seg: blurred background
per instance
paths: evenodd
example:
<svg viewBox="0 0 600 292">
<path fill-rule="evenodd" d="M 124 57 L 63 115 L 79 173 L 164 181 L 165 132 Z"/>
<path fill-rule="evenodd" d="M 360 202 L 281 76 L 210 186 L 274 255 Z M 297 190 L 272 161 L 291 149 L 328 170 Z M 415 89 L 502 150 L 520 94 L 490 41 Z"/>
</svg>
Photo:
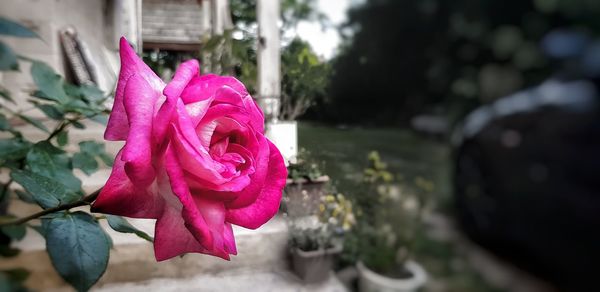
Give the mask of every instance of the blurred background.
<svg viewBox="0 0 600 292">
<path fill-rule="evenodd" d="M 600 257 L 600 126 L 598 87 L 600 79 L 600 0 L 299 0 L 86 0 L 3 1 L 0 15 L 22 23 L 39 33 L 46 45 L 9 40 L 20 54 L 41 59 L 72 80 L 78 81 L 77 68 L 84 67 L 94 84 L 111 93 L 118 72 L 117 39 L 124 34 L 157 74 L 167 81 L 181 62 L 191 58 L 200 59 L 203 73 L 237 76 L 265 111 L 269 137 L 279 146 L 289 163 L 289 176 L 276 231 L 285 238 L 279 263 L 261 267 L 269 279 L 261 291 L 596 291 Z M 0 77 L 18 95 L 28 83 L 4 72 Z M 76 52 L 65 52 L 65 39 L 72 38 L 78 44 Z M 198 273 L 222 275 L 233 268 L 225 265 L 221 270 Z M 83 56 L 83 65 L 72 65 L 73 54 Z M 270 251 L 256 248 L 255 258 Z M 175 277 L 157 272 L 154 277 Z M 135 281 L 124 277 L 115 282 Z"/>
</svg>

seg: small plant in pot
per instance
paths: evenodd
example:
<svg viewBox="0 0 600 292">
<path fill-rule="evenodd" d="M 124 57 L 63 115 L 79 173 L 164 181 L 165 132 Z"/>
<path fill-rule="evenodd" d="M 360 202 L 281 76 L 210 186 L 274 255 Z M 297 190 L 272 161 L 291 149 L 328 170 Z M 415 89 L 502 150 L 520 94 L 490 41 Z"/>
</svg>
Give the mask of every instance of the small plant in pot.
<svg viewBox="0 0 600 292">
<path fill-rule="evenodd" d="M 293 271 L 305 282 L 319 282 L 328 278 L 336 257 L 342 250 L 342 242 L 344 233 L 350 229 L 355 223 L 352 211 L 352 204 L 341 194 L 330 193 L 322 196 L 316 213 L 312 213 L 312 209 L 306 208 L 307 204 L 285 197 L 284 202 L 287 210 L 285 214 L 290 232 L 290 252 Z M 309 199 L 305 197 L 304 202 Z"/>
<path fill-rule="evenodd" d="M 301 202 L 306 205 L 302 209 L 304 213 L 316 214 L 321 198 L 325 195 L 327 186 L 329 181 L 329 177 L 323 173 L 323 163 L 317 161 L 311 158 L 310 152 L 302 148 L 297 157 L 296 163 L 288 165 L 288 176 L 285 190 L 286 196 L 295 202 Z M 290 215 L 295 216 L 295 214 Z"/>
<path fill-rule="evenodd" d="M 416 291 L 425 285 L 427 279 L 427 275 L 423 268 L 415 261 L 411 259 L 411 250 L 416 232 L 421 226 L 421 219 L 425 203 L 425 198 L 423 190 L 431 190 L 433 184 L 422 178 L 417 178 L 415 182 L 416 188 L 412 189 L 400 184 L 388 170 L 386 164 L 382 162 L 377 152 L 371 152 L 369 156 L 369 166 L 364 173 L 364 192 L 362 196 L 357 197 L 357 238 L 357 248 L 358 258 L 357 267 L 359 275 L 359 290 L 363 292 L 380 291 L 401 292 Z"/>
</svg>

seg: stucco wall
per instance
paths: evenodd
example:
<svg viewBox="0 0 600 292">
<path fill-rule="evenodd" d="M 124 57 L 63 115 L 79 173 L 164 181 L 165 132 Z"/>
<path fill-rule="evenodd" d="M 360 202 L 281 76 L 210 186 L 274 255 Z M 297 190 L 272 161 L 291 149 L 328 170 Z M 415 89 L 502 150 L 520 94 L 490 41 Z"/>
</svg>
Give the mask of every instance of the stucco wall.
<svg viewBox="0 0 600 292">
<path fill-rule="evenodd" d="M 114 51 L 105 48 L 105 43 L 107 39 L 106 0 L 2 0 L 2 6 L 0 10 L 0 16 L 16 21 L 28 27 L 39 34 L 41 39 L 27 39 L 7 37 L 1 37 L 2 41 L 12 47 L 18 54 L 47 63 L 64 76 L 66 72 L 66 63 L 60 42 L 59 31 L 69 25 L 75 27 L 80 38 L 86 42 L 96 63 L 98 64 L 101 78 L 99 86 L 106 90 L 111 90 L 114 82 L 114 68 L 110 68 L 110 64 L 114 62 Z M 21 107 L 28 107 L 26 100 L 28 96 L 28 92 L 35 87 L 29 74 L 30 64 L 25 61 L 20 61 L 21 72 L 4 72 L 0 77 L 1 84 L 5 85 Z"/>
</svg>

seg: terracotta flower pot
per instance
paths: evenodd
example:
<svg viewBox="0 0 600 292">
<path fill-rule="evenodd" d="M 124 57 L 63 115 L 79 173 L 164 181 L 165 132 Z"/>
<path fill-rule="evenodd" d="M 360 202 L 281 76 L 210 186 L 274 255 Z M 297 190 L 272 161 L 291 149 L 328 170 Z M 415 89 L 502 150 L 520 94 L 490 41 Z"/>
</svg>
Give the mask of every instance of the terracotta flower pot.
<svg viewBox="0 0 600 292">
<path fill-rule="evenodd" d="M 292 263 L 293 271 L 304 281 L 309 283 L 320 282 L 328 278 L 333 266 L 335 258 L 342 250 L 342 245 L 336 245 L 328 249 L 321 249 L 313 251 L 304 251 L 297 248 L 292 248 Z"/>
<path fill-rule="evenodd" d="M 410 278 L 400 279 L 384 276 L 373 271 L 368 268 L 361 262 L 356 263 L 359 275 L 359 292 L 412 292 L 417 291 L 424 286 L 427 280 L 427 274 L 421 265 L 413 261 L 407 261 L 404 266 L 412 275 Z"/>
</svg>

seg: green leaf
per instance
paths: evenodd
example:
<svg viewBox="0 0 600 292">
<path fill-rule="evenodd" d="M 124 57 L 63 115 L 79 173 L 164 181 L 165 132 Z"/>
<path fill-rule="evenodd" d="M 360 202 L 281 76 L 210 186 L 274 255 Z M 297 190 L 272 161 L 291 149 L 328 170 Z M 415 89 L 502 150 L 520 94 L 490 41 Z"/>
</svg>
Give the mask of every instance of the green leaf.
<svg viewBox="0 0 600 292">
<path fill-rule="evenodd" d="M 89 117 L 89 119 L 102 125 L 104 125 L 106 126 L 108 121 L 108 117 L 104 114 L 98 114 L 100 115 L 96 115 Z"/>
<path fill-rule="evenodd" d="M 103 153 L 99 155 L 100 159 L 104 162 L 105 165 L 111 167 L 113 166 L 114 158 L 107 154 L 107 153 Z"/>
<path fill-rule="evenodd" d="M 97 161 L 96 160 L 92 155 L 85 153 L 75 153 L 73 156 L 73 167 L 76 168 L 81 169 L 85 174 L 90 175 L 97 171 L 99 166 Z"/>
<path fill-rule="evenodd" d="M 84 84 L 79 87 L 79 91 L 82 97 L 87 100 L 91 102 L 97 102 L 101 101 L 105 99 L 105 95 L 104 92 L 97 87 L 93 85 L 88 85 Z"/>
<path fill-rule="evenodd" d="M 26 233 L 26 229 L 25 225 L 7 225 L 9 226 L 4 226 L 0 227 L 0 231 L 12 239 L 16 240 L 20 240 L 23 239 Z"/>
<path fill-rule="evenodd" d="M 69 100 L 64 90 L 62 78 L 49 66 L 42 62 L 34 61 L 31 68 L 31 74 L 35 83 L 40 91 L 44 94 L 44 96 L 51 99 L 61 103 L 65 103 Z"/>
<path fill-rule="evenodd" d="M 79 143 L 80 151 L 95 156 L 99 155 L 105 152 L 104 149 L 104 144 L 94 141 L 83 141 Z"/>
<path fill-rule="evenodd" d="M 69 102 L 64 105 L 65 110 L 71 112 L 80 113 L 84 115 L 89 116 L 96 114 L 96 113 L 95 109 L 81 100 L 70 100 Z"/>
<path fill-rule="evenodd" d="M 0 139 L 0 159 L 5 160 L 17 160 L 25 157 L 31 146 L 31 144 L 27 142 L 14 139 Z"/>
<path fill-rule="evenodd" d="M 125 233 L 132 233 L 150 242 L 153 242 L 153 238 L 146 233 L 136 228 L 123 218 L 119 216 L 111 215 L 106 215 L 107 220 L 110 227 L 114 230 L 118 232 Z"/>
<path fill-rule="evenodd" d="M 6 275 L 2 272 L 0 272 L 0 291 L 13 291 L 14 289 L 14 288 L 8 276 Z"/>
<path fill-rule="evenodd" d="M 66 190 L 63 184 L 55 180 L 40 175 L 27 170 L 23 170 L 13 169 L 10 175 L 13 180 L 25 188 L 33 197 L 40 206 L 45 209 L 58 206 L 75 200 L 79 197 L 75 194 Z"/>
<path fill-rule="evenodd" d="M 114 158 L 106 153 L 104 144 L 94 141 L 84 141 L 79 143 L 81 153 L 82 152 L 91 155 L 91 156 L 100 158 L 107 166 L 112 166 Z"/>
<path fill-rule="evenodd" d="M 111 236 L 106 232 L 107 231 L 103 229 L 103 232 L 106 237 L 107 240 L 109 244 L 109 248 L 112 249 L 114 247 L 114 243 Z"/>
<path fill-rule="evenodd" d="M 68 131 L 64 130 L 59 133 L 58 134 L 56 138 L 57 142 L 59 146 L 66 146 L 64 145 L 68 144 Z"/>
<path fill-rule="evenodd" d="M 43 131 L 47 133 L 49 133 L 49 131 L 45 125 L 44 125 L 39 121 L 34 118 L 32 118 L 23 114 L 17 114 L 18 117 L 24 121 Z"/>
<path fill-rule="evenodd" d="M 81 181 L 73 175 L 72 168 L 69 157 L 60 149 L 55 147 L 50 143 L 46 141 L 41 141 L 34 145 L 27 154 L 26 159 L 26 163 L 32 172 L 36 173 L 57 181 L 64 185 L 67 191 L 78 192 L 81 188 Z"/>
<path fill-rule="evenodd" d="M 107 267 L 109 256 L 109 243 L 103 230 L 90 214 L 82 212 L 76 212 L 71 214 L 66 214 L 63 216 L 50 219 L 43 219 L 42 221 L 46 234 L 46 246 L 52 262 L 54 266 L 63 279 L 79 291 L 87 291 L 95 284 L 105 271 Z"/>
<path fill-rule="evenodd" d="M 12 98 L 10 94 L 10 92 L 3 88 L 0 88 L 0 98 L 4 99 L 11 102 L 11 103 L 15 104 L 15 102 Z"/>
<path fill-rule="evenodd" d="M 81 96 L 80 88 L 77 86 L 73 84 L 66 82 L 64 82 L 63 87 L 64 90 L 67 95 L 71 97 L 78 98 Z"/>
<path fill-rule="evenodd" d="M 10 125 L 8 121 L 8 120 L 4 114 L 0 113 L 0 129 L 1 131 L 5 131 L 11 129 Z"/>
<path fill-rule="evenodd" d="M 85 129 L 85 125 L 77 121 L 71 121 L 71 124 L 76 128 L 81 129 Z"/>
<path fill-rule="evenodd" d="M 29 272 L 24 269 L 12 269 L 0 271 L 0 291 L 21 292 L 30 291 L 21 284 L 29 277 Z"/>
<path fill-rule="evenodd" d="M 7 35 L 17 37 L 22 37 L 26 38 L 39 37 L 38 35 L 29 29 L 18 23 L 7 19 L 0 16 L 0 35 Z"/>
<path fill-rule="evenodd" d="M 15 194 L 17 195 L 20 200 L 29 203 L 36 203 L 36 202 L 33 196 L 29 193 L 25 191 L 19 190 L 14 190 Z"/>
<path fill-rule="evenodd" d="M 52 119 L 57 120 L 63 120 L 64 116 L 64 112 L 58 107 L 53 105 L 47 104 L 36 104 L 35 106 L 39 109 L 47 116 Z"/>
<path fill-rule="evenodd" d="M 13 50 L 5 44 L 1 42 L 0 43 L 0 71 L 13 70 L 18 70 L 19 66 L 17 59 L 17 57 Z"/>
</svg>

